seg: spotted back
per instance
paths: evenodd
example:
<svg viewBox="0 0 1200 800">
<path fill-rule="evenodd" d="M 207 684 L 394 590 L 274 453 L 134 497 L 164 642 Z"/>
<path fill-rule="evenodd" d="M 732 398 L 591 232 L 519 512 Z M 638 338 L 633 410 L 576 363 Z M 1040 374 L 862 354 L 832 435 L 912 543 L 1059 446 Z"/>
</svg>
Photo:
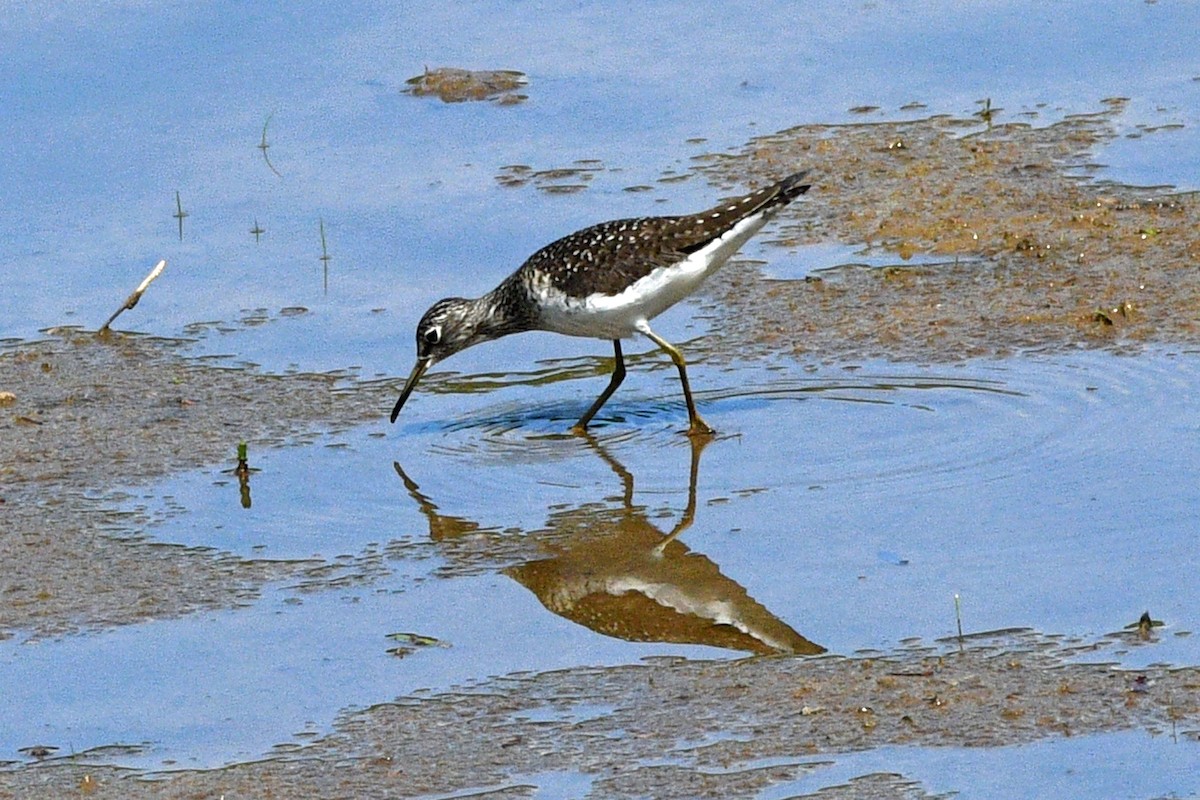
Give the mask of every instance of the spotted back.
<svg viewBox="0 0 1200 800">
<path fill-rule="evenodd" d="M 570 296 L 580 297 L 592 293 L 615 295 L 656 268 L 674 264 L 718 238 L 742 220 L 755 214 L 771 214 L 809 189 L 802 181 L 805 173 L 800 172 L 769 186 L 696 214 L 681 216 L 648 217 L 616 220 L 594 225 L 555 241 L 533 254 L 513 276 L 529 286 L 548 285 Z"/>
</svg>

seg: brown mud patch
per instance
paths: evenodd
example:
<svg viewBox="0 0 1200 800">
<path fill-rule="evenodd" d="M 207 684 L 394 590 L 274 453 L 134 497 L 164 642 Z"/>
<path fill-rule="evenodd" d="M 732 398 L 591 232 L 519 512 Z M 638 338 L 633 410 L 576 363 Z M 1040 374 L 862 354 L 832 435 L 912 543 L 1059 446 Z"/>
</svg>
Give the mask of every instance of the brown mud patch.
<svg viewBox="0 0 1200 800">
<path fill-rule="evenodd" d="M 1191 344 L 1200 341 L 1200 209 L 1196 194 L 1093 181 L 1093 150 L 1117 135 L 1114 125 L 1124 102 L 1114 99 L 1103 113 L 1070 117 L 1042 128 L 1023 123 L 987 126 L 981 120 L 937 116 L 922 120 L 851 125 L 808 125 L 757 138 L 737 154 L 700 156 L 698 170 L 730 190 L 765 183 L 797 168 L 809 168 L 814 186 L 805 200 L 784 211 L 772 240 L 788 248 L 835 239 L 896 255 L 895 267 L 879 268 L 829 264 L 806 280 L 764 280 L 756 267 L 735 264 L 712 279 L 707 306 L 719 333 L 704 340 L 715 356 L 780 353 L 813 360 L 877 357 L 899 360 L 944 361 L 976 356 L 1002 356 L 1027 349 L 1063 349 L 1081 346 L 1131 349 L 1148 343 Z M 915 258 L 936 263 L 904 263 Z"/>
<path fill-rule="evenodd" d="M 178 355 L 182 343 L 121 334 L 98 335 L 66 330 L 49 339 L 0 349 L 0 385 L 13 396 L 0 410 L 0 515 L 6 529 L 0 539 L 0 637 L 20 629 L 42 636 L 184 614 L 200 609 L 237 606 L 254 599 L 266 581 L 289 579 L 309 584 L 337 580 L 344 571 L 319 561 L 288 562 L 247 560 L 209 550 L 143 541 L 142 532 L 153 522 L 143 515 L 113 512 L 114 489 L 152 481 L 172 472 L 234 460 L 237 443 L 247 441 L 256 447 L 302 442 L 379 416 L 391 388 L 360 386 L 353 392 L 340 391 L 338 375 L 265 376 L 249 369 L 227 369 Z M 229 500 L 239 502 L 235 487 Z"/>
<path fill-rule="evenodd" d="M 430 696 L 407 697 L 344 716 L 331 735 L 304 745 L 281 748 L 264 760 L 211 771 L 166 773 L 153 782 L 134 772 L 88 765 L 89 753 L 50 759 L 0 776 L 0 797 L 62 797 L 84 790 L 95 798 L 239 796 L 408 797 L 472 791 L 481 797 L 532 797 L 540 775 L 576 773 L 590 781 L 589 797 L 634 798 L 746 797 L 821 769 L 835 755 L 890 745 L 934 747 L 986 747 L 1133 728 L 1164 737 L 1195 738 L 1200 731 L 1200 670 L 1158 667 L 1130 672 L 1073 659 L 1103 657 L 1103 645 L 1050 639 L 1022 630 L 967 638 L 964 646 L 916 647 L 880 656 L 751 659 L 711 662 L 670 659 L 616 668 L 589 668 L 491 679 L 471 687 Z M 820 796 L 927 796 L 903 776 L 869 775 Z M 1134 645 L 1134 636 L 1115 635 L 1118 644 Z"/>
</svg>

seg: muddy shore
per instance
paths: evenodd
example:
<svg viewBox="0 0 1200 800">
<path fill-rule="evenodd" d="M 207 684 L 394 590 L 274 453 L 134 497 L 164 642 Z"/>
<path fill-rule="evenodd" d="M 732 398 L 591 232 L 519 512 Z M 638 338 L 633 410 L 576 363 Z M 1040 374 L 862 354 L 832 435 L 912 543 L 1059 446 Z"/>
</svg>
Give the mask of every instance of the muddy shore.
<svg viewBox="0 0 1200 800">
<path fill-rule="evenodd" d="M 466 692 L 403 700 L 344 716 L 330 736 L 227 769 L 146 776 L 100 765 L 104 757 L 86 753 L 27 762 L 0 773 L 0 797 L 410 796 L 478 787 L 480 797 L 529 797 L 535 790 L 519 777 L 552 771 L 582 772 L 605 797 L 740 796 L 797 776 L 814 757 L 892 744 L 992 746 L 1128 728 L 1190 737 L 1200 728 L 1200 674 L 1194 668 L 1127 671 L 1077 662 L 1093 645 L 1016 631 L 966 643 L 870 655 L 663 663 L 498 679 Z M 1042 126 L 935 117 L 914 122 L 802 127 L 754 140 L 741 152 L 700 158 L 695 174 L 733 193 L 799 165 L 812 164 L 814 187 L 807 201 L 792 207 L 770 236 L 781 252 L 820 242 L 865 242 L 895 259 L 883 269 L 842 264 L 794 281 L 764 279 L 759 264 L 741 260 L 717 275 L 700 302 L 712 331 L 689 356 L 714 362 L 790 353 L 801 363 L 876 357 L 927 363 L 1086 347 L 1132 352 L 1147 346 L 1193 347 L 1200 342 L 1200 216 L 1195 195 L 1095 182 L 1089 164 L 1095 147 L 1113 137 L 1122 102 L 1114 99 L 1103 112 Z M 0 637 L 56 636 L 254 602 L 267 584 L 283 581 L 305 592 L 372 578 L 370 564 L 262 561 L 153 541 L 154 518 L 111 510 L 123 491 L 189 468 L 232 463 L 239 441 L 256 448 L 295 445 L 381 417 L 395 398 L 396 381 L 364 382 L 345 374 L 269 375 L 187 357 L 185 342 L 61 328 L 37 342 L 10 342 L 0 353 L 0 444 L 0 560 Z M 895 776 L 871 776 L 837 796 L 929 796 Z M 612 712 L 579 722 L 568 711 L 614 697 L 623 698 Z M 559 721 L 531 722 L 521 712 L 546 706 L 563 713 Z M 1104 646 L 1138 646 L 1133 635 L 1118 634 Z"/>
</svg>

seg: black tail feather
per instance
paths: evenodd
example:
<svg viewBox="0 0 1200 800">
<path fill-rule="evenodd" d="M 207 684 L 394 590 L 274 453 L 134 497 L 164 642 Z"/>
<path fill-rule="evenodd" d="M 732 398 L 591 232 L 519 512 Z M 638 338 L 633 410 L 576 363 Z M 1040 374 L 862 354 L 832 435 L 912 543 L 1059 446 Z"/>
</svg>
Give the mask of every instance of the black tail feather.
<svg viewBox="0 0 1200 800">
<path fill-rule="evenodd" d="M 802 170 L 780 180 L 776 185 L 778 191 L 777 202 L 786 203 L 805 193 L 811 188 L 811 184 L 806 184 L 802 182 L 809 172 L 806 170 Z"/>
</svg>

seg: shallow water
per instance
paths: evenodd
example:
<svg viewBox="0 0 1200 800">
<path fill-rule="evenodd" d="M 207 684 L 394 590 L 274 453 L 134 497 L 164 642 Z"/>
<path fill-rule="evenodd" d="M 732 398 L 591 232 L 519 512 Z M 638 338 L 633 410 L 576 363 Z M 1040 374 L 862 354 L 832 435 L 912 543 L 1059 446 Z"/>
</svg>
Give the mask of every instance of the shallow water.
<svg viewBox="0 0 1200 800">
<path fill-rule="evenodd" d="M 822 763 L 807 776 L 760 793 L 758 800 L 773 800 L 801 795 L 827 787 L 850 783 L 863 775 L 898 773 L 919 783 L 929 794 L 950 793 L 959 798 L 997 797 L 1024 798 L 1101 796 L 1150 797 L 1171 796 L 1178 787 L 1190 785 L 1198 765 L 1196 743 L 1185 739 L 1136 731 L 1098 736 L 1083 736 L 1045 741 L 1030 745 L 982 749 L 948 747 L 932 751 L 891 747 L 840 757 L 836 764 Z"/>
<path fill-rule="evenodd" d="M 10 706 L 0 737 L 15 748 L 31 741 L 69 741 L 77 751 L 115 742 L 146 745 L 144 753 L 117 759 L 145 767 L 214 765 L 252 756 L 307 729 L 323 732 L 338 710 L 371 705 L 421 689 L 442 690 L 493 674 L 632 662 L 648 655 L 736 658 L 738 650 L 624 641 L 552 614 L 505 569 L 560 553 L 581 538 L 609 536 L 630 513 L 658 540 L 682 520 L 689 502 L 691 451 L 671 369 L 637 370 L 601 417 L 594 442 L 560 435 L 598 380 L 419 398 L 398 436 L 379 436 L 386 423 L 330 436 L 322 444 L 252 453 L 251 508 L 242 508 L 236 481 L 215 467 L 158 483 L 124 505 L 161 519 L 150 532 L 162 541 L 268 559 L 323 558 L 360 577 L 324 592 L 280 585 L 249 607 L 56 640 L 1 642 Z M 955 594 L 967 632 L 1021 626 L 1093 639 L 1119 630 L 1146 609 L 1167 622 L 1150 645 L 1104 652 L 1127 665 L 1200 662 L 1197 637 L 1187 635 L 1199 572 L 1190 542 L 1198 487 L 1167 477 L 1185 474 L 1198 453 L 1187 387 L 1197 381 L 1200 358 L 1182 353 L 1122 357 L 1094 354 L 925 368 L 875 364 L 834 367 L 797 376 L 768 364 L 697 370 L 695 382 L 699 391 L 700 410 L 724 434 L 698 454 L 694 518 L 680 540 L 727 579 L 722 597 L 740 586 L 782 624 L 836 653 L 893 649 L 915 637 L 928 641 L 955 634 Z M 391 656 L 388 634 L 410 631 L 449 644 Z"/>
<path fill-rule="evenodd" d="M 1086 639 L 1105 637 L 1148 611 L 1166 623 L 1149 643 L 1105 652 L 1127 666 L 1200 663 L 1194 629 L 1197 426 L 1190 397 L 1200 375 L 1200 354 L 1162 346 L 1131 357 L 1088 351 L 936 366 L 859 361 L 803 367 L 788 359 L 695 365 L 691 374 L 703 414 L 722 434 L 693 459 L 673 368 L 657 353 L 631 358 L 629 378 L 598 419 L 594 443 L 562 434 L 604 384 L 607 344 L 533 334 L 464 352 L 423 385 L 396 425 L 331 426 L 315 445 L 251 451 L 250 509 L 225 464 L 170 477 L 110 501 L 155 516 L 154 540 L 266 559 L 327 558 L 347 574 L 337 585 L 273 584 L 245 607 L 53 638 L 0 640 L 0 762 L 44 741 L 71 753 L 120 744 L 95 760 L 146 768 L 208 767 L 250 759 L 327 732 L 340 712 L 506 674 L 632 662 L 645 657 L 738 658 L 744 651 L 699 644 L 626 641 L 566 619 L 517 580 L 522 565 L 546 562 L 579 541 L 669 533 L 690 520 L 678 540 L 728 595 L 744 591 L 777 624 L 838 654 L 954 635 L 956 595 L 967 632 L 1021 626 Z M 611 5 L 515 12 L 506 4 L 391 10 L 375 6 L 303 4 L 275 16 L 220 4 L 6 9 L 0 24 L 0 169 L 0 232 L 7 254 L 0 337 L 30 337 L 51 324 L 99 325 L 160 257 L 169 269 L 116 327 L 198 338 L 190 352 L 282 370 L 344 370 L 396 380 L 412 364 L 412 329 L 423 308 L 443 294 L 480 294 L 551 238 L 603 218 L 694 210 L 719 193 L 688 174 L 690 160 L 792 125 L 973 114 L 988 97 L 1003 121 L 1049 122 L 1127 95 L 1116 138 L 1095 154 L 1099 179 L 1197 189 L 1200 7 L 1182 4 L 873 4 L 769 5 L 743 16 L 651 5 L 642 21 Z M 1195 791 L 1192 744 L 1131 732 L 992 749 L 887 748 L 851 756 L 767 797 L 817 789 L 871 771 L 900 771 L 932 790 L 1035 797 L 1060 781 L 1064 764 L 1091 763 L 1074 791 L 1142 795 Z M 400 93 L 426 65 L 522 69 L 531 79 L 522 105 L 445 104 Z M 888 265 L 856 243 L 829 242 L 789 253 L 756 241 L 745 249 L 771 279 L 794 279 L 840 264 Z M 591 158 L 582 193 L 500 186 L 504 166 L 568 167 Z M 682 345 L 707 331 L 694 307 L 669 312 L 657 330 Z M 589 781 L 571 773 L 527 776 L 545 789 L 581 797 Z M 1015 773 L 1014 763 L 1043 765 L 1022 786 L 988 784 L 981 776 Z M 388 634 L 408 632 L 438 640 L 400 656 Z M 179 238 L 175 191 L 187 212 Z"/>
<path fill-rule="evenodd" d="M 1108 96 L 1133 97 L 1118 125 L 1129 135 L 1097 153 L 1103 176 L 1137 184 L 1195 186 L 1200 65 L 1190 36 L 1200 13 L 1192 4 L 1072 5 L 1069 14 L 1027 3 L 964 7 L 951 3 L 807 6 L 801 18 L 790 3 L 759 6 L 754 14 L 721 15 L 721 36 L 713 36 L 710 14 L 660 4 L 636 23 L 611 6 L 537 11 L 537 25 L 501 2 L 448 9 L 296 4 L 285 14 L 251 13 L 217 4 L 163 8 L 69 6 L 50 11 L 9 9 L 0 30 L 0 96 L 9 110 L 0 121 L 0 219 L 8 265 L 0 306 L 0 336 L 29 336 L 52 324 L 100 325 L 160 257 L 170 261 L 166 273 L 118 326 L 175 336 L 196 321 L 220 321 L 236 333 L 208 338 L 197 348 L 283 369 L 292 364 L 315 371 L 360 365 L 367 375 L 407 370 L 418 313 L 439 295 L 484 292 L 542 243 L 599 219 L 691 210 L 712 202 L 713 190 L 697 180 L 659 182 L 664 175 L 686 175 L 691 157 L 741 147 L 749 138 L 799 124 L 975 113 L 989 97 L 999 120 L 1044 124 L 1069 113 L 1093 113 Z M 519 68 L 530 76 L 527 102 L 507 107 L 409 97 L 400 90 L 427 65 Z M 502 166 L 569 167 L 582 158 L 601 162 L 584 192 L 566 195 L 502 187 L 495 179 Z M 230 324 L 259 308 L 275 319 L 284 307 L 310 308 L 308 316 L 248 327 Z M 556 343 L 560 355 L 592 353 L 590 343 Z M 174 192 L 188 214 L 180 241 Z M 270 160 L 282 177 L 271 171 L 259 149 L 265 126 Z M 319 225 L 323 223 L 331 260 L 323 267 Z M 250 232 L 256 221 L 266 230 L 258 243 Z M 466 360 L 458 368 L 476 372 L 482 362 Z"/>
</svg>

